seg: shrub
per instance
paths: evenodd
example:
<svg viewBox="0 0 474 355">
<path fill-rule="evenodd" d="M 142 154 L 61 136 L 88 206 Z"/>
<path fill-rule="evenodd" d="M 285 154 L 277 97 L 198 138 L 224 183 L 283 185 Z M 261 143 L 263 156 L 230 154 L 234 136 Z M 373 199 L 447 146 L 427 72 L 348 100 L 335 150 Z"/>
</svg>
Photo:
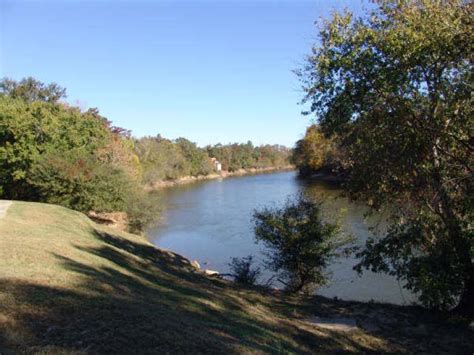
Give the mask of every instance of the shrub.
<svg viewBox="0 0 474 355">
<path fill-rule="evenodd" d="M 242 284 L 249 285 L 255 285 L 259 276 L 261 273 L 261 269 L 257 267 L 258 268 L 252 268 L 253 262 L 253 256 L 246 256 L 248 257 L 238 258 L 234 257 L 229 265 L 231 270 L 231 274 L 235 281 Z"/>
<path fill-rule="evenodd" d="M 290 200 L 281 208 L 266 208 L 260 211 L 255 211 L 254 216 L 256 241 L 263 243 L 267 249 L 265 263 L 268 268 L 281 275 L 279 281 L 285 284 L 287 292 L 311 292 L 314 287 L 324 285 L 327 281 L 325 270 L 332 258 L 338 254 L 337 249 L 349 241 L 339 236 L 339 229 L 337 225 L 329 223 L 323 223 L 320 214 L 320 205 L 302 196 L 298 196 L 294 201 Z"/>
<path fill-rule="evenodd" d="M 149 193 L 140 188 L 137 188 L 130 194 L 126 200 L 125 212 L 127 213 L 128 221 L 128 228 L 131 233 L 141 233 L 155 221 L 157 220 L 161 210 L 159 206 L 157 194 Z"/>
<path fill-rule="evenodd" d="M 103 212 L 124 211 L 126 203 L 126 197 L 132 190 L 132 183 L 125 173 L 121 170 L 100 162 L 95 156 L 81 149 L 64 152 L 51 152 L 42 156 L 31 168 L 28 183 L 37 190 L 40 201 L 57 204 L 83 212 L 94 211 Z"/>
</svg>

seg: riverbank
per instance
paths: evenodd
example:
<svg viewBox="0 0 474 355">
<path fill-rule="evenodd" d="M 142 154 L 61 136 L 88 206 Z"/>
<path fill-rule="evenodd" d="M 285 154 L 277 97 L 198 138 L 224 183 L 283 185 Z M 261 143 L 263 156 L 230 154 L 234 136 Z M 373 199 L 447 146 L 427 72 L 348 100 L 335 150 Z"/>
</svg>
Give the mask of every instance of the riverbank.
<svg viewBox="0 0 474 355">
<path fill-rule="evenodd" d="M 473 353 L 474 338 L 466 323 L 456 319 L 444 319 L 418 307 L 406 307 L 369 303 L 345 302 L 319 297 L 296 299 L 271 290 L 245 288 L 228 281 L 206 276 L 180 255 L 156 248 L 142 237 L 117 231 L 93 222 L 84 215 L 59 206 L 35 203 L 14 202 L 0 222 L 0 353 L 154 353 L 159 352 L 182 353 L 333 353 L 337 352 L 370 353 Z"/>
<path fill-rule="evenodd" d="M 292 165 L 286 165 L 288 166 L 276 167 L 259 168 L 245 169 L 240 169 L 236 171 L 231 172 L 227 171 L 222 171 L 219 173 L 215 173 L 207 175 L 192 176 L 188 176 L 184 177 L 174 180 L 162 180 L 151 183 L 145 186 L 146 191 L 151 191 L 163 188 L 192 183 L 200 181 L 211 180 L 215 179 L 232 177 L 259 174 L 293 170 L 296 168 Z"/>
<path fill-rule="evenodd" d="M 286 166 L 255 169 L 242 169 L 232 172 L 223 171 L 219 174 L 214 174 L 198 176 L 189 176 L 174 180 L 157 181 L 157 182 L 150 184 L 144 186 L 144 191 L 151 192 L 158 190 L 175 186 L 195 183 L 201 181 L 232 177 L 262 174 L 289 171 L 296 169 L 291 165 Z M 88 211 L 87 216 L 97 223 L 106 225 L 111 228 L 121 231 L 128 231 L 128 215 L 124 212 L 104 212 Z"/>
</svg>

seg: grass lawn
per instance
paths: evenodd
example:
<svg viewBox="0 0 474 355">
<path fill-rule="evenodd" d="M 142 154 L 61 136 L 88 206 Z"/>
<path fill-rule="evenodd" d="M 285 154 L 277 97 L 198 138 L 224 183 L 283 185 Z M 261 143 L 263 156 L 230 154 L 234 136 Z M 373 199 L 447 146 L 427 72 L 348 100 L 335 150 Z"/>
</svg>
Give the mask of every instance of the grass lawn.
<svg viewBox="0 0 474 355">
<path fill-rule="evenodd" d="M 419 308 L 335 301 L 317 297 L 299 300 L 259 290 L 244 289 L 224 280 L 207 278 L 195 270 L 186 258 L 156 248 L 142 237 L 116 231 L 94 223 L 82 214 L 54 205 L 14 202 L 0 223 L 0 353 L 34 352 L 49 353 L 144 353 L 261 352 L 265 353 L 396 352 L 472 353 L 474 349 L 474 334 L 462 321 L 444 320 Z M 360 329 L 347 332 L 319 328 L 306 320 L 313 316 L 348 316 L 356 319 Z"/>
</svg>

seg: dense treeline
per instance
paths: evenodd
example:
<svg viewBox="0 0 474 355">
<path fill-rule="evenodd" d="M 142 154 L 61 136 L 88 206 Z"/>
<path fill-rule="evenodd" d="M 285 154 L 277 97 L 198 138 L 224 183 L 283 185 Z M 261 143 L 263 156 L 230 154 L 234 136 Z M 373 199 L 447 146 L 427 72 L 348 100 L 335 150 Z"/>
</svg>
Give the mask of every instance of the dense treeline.
<svg viewBox="0 0 474 355">
<path fill-rule="evenodd" d="M 211 156 L 221 160 L 224 169 L 235 170 L 253 167 L 269 167 L 287 165 L 289 150 L 279 146 L 252 147 L 251 143 L 244 145 L 235 144 L 201 148 L 183 137 L 172 141 L 159 136 L 136 139 L 131 136 L 129 131 L 112 125 L 97 109 L 80 110 L 61 101 L 66 97 L 66 90 L 55 84 L 46 85 L 32 78 L 27 78 L 18 82 L 10 79 L 0 80 L 0 198 L 56 203 L 83 212 L 93 211 L 102 212 L 122 211 L 127 212 L 131 229 L 140 230 L 157 213 L 144 191 L 143 184 L 157 181 L 174 179 L 185 176 L 207 175 L 215 171 Z"/>
<path fill-rule="evenodd" d="M 321 28 L 320 41 L 299 73 L 311 112 L 317 117 L 318 125 L 310 127 L 304 139 L 298 142 L 293 159 L 302 172 L 329 171 L 344 175 L 344 187 L 352 198 L 364 201 L 375 210 L 384 209 L 390 215 L 386 234 L 369 240 L 365 248 L 359 252 L 360 262 L 356 268 L 388 273 L 405 281 L 405 287 L 417 292 L 425 305 L 445 310 L 454 309 L 464 314 L 474 315 L 474 239 L 472 225 L 474 213 L 473 206 L 473 104 L 472 100 L 474 44 L 472 25 L 474 21 L 472 1 L 451 0 L 447 1 L 377 1 L 375 9 L 362 18 L 355 18 L 348 12 L 337 14 Z"/>
<path fill-rule="evenodd" d="M 256 147 L 250 142 L 246 144 L 232 144 L 224 145 L 220 144 L 200 148 L 194 143 L 184 138 L 173 140 L 166 139 L 158 135 L 154 137 L 144 137 L 135 141 L 135 146 L 143 171 L 143 183 L 151 183 L 162 180 L 171 180 L 187 176 L 204 176 L 215 172 L 213 158 L 220 162 L 223 170 L 233 172 L 242 169 L 255 169 L 273 167 L 278 168 L 288 166 L 291 150 L 285 147 L 277 145 L 264 145 Z"/>
<path fill-rule="evenodd" d="M 198 147 L 193 143 L 184 138 L 180 138 L 174 141 L 158 136 L 154 137 L 146 137 L 136 140 L 135 144 L 137 153 L 143 170 L 143 183 L 150 183 L 162 180 L 170 180 L 185 176 L 207 175 L 213 171 L 213 166 L 204 149 Z"/>
<path fill-rule="evenodd" d="M 256 147 L 250 141 L 245 144 L 237 144 L 237 143 L 226 145 L 217 144 L 217 145 L 205 147 L 209 155 L 209 156 L 217 158 L 222 164 L 222 169 L 230 171 L 236 171 L 240 169 L 254 169 L 270 167 L 283 167 L 289 165 L 289 159 L 292 151 L 286 147 L 279 145 L 264 145 Z"/>
</svg>

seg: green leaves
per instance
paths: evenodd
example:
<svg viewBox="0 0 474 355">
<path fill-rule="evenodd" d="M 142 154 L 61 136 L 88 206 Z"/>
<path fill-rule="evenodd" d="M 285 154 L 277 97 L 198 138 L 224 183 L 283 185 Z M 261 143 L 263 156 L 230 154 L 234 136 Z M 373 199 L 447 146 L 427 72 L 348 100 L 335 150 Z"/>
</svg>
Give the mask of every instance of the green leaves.
<svg viewBox="0 0 474 355">
<path fill-rule="evenodd" d="M 5 78 L 0 81 L 0 95 L 4 95 L 16 99 L 20 99 L 26 102 L 31 103 L 37 101 L 56 103 L 61 99 L 66 97 L 66 90 L 55 83 L 53 83 L 46 85 L 43 83 L 38 81 L 31 77 L 27 77 L 19 82 L 11 79 Z"/>
<path fill-rule="evenodd" d="M 62 91 L 53 84 L 45 85 L 32 79 L 26 79 L 17 84 L 3 80 L 3 93 L 0 97 L 0 191 L 3 198 L 46 202 L 58 204 L 83 212 L 96 211 L 129 211 L 131 228 L 135 230 L 143 228 L 150 220 L 150 216 L 138 211 L 145 205 L 137 202 L 140 188 L 138 184 L 140 167 L 131 142 L 124 131 L 114 127 L 94 109 L 83 112 L 78 108 L 68 106 L 57 102 Z M 153 213 L 154 209 L 148 207 L 147 212 Z"/>
<path fill-rule="evenodd" d="M 132 186 L 124 172 L 118 169 L 113 169 L 102 163 L 85 149 L 73 149 L 59 155 L 55 152 L 43 155 L 37 164 L 32 167 L 28 181 L 38 192 L 40 199 L 47 202 L 64 206 L 84 212 L 92 211 L 124 211 L 127 196 L 131 191 Z"/>
<path fill-rule="evenodd" d="M 346 188 L 354 198 L 362 199 L 375 208 L 389 207 L 397 213 L 391 217 L 392 228 L 385 238 L 368 243 L 359 266 L 392 273 L 407 281 L 407 287 L 421 293 L 420 299 L 429 306 L 445 308 L 460 297 L 460 304 L 474 304 L 474 275 L 472 242 L 468 237 L 473 214 L 472 194 L 473 138 L 474 117 L 472 107 L 474 42 L 472 2 L 458 0 L 440 1 L 431 0 L 422 2 L 402 1 L 380 1 L 377 8 L 364 18 L 354 19 L 347 15 L 337 15 L 320 30 L 321 45 L 315 47 L 300 74 L 306 94 L 304 100 L 311 103 L 311 109 L 326 134 L 339 136 L 339 148 L 346 153 L 348 170 Z M 449 261 L 444 268 L 438 268 L 442 257 Z M 454 282 L 448 275 L 457 275 L 458 282 Z M 404 217 L 404 224 L 399 223 L 399 215 Z M 426 246 L 426 238 L 432 241 Z"/>
<path fill-rule="evenodd" d="M 0 178 L 3 183 L 5 197 L 16 199 L 36 199 L 36 194 L 27 180 L 31 169 L 40 159 L 42 155 L 49 153 L 60 154 L 77 148 L 86 149 L 90 154 L 94 152 L 110 140 L 110 134 L 101 122 L 91 115 L 83 114 L 77 109 L 64 106 L 41 102 L 28 103 L 24 101 L 0 96 Z"/>
<path fill-rule="evenodd" d="M 336 224 L 323 223 L 320 216 L 319 204 L 300 196 L 294 201 L 288 201 L 282 208 L 268 208 L 254 212 L 255 236 L 257 242 L 262 242 L 266 248 L 266 264 L 268 268 L 281 274 L 288 291 L 292 292 L 309 291 L 315 287 L 324 285 L 327 281 L 325 270 L 329 262 L 336 254 L 338 249 L 347 243 L 347 240 L 339 236 L 339 228 Z"/>
</svg>

